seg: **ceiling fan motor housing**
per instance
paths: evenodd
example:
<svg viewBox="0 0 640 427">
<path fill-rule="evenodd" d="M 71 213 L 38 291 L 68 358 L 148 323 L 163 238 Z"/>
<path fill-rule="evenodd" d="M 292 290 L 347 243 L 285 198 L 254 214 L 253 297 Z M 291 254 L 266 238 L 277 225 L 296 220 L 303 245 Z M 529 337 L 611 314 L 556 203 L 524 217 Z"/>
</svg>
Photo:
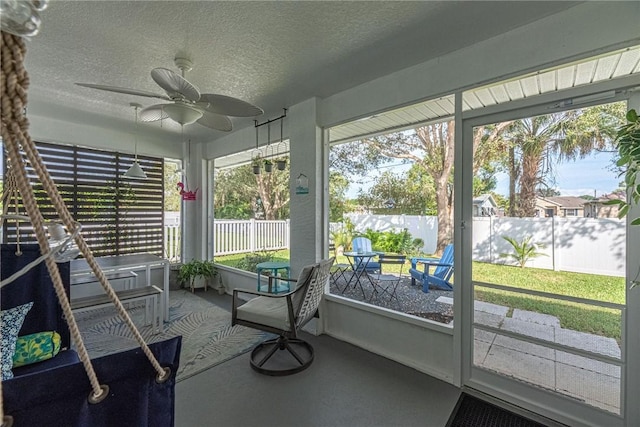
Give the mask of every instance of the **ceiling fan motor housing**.
<svg viewBox="0 0 640 427">
<path fill-rule="evenodd" d="M 193 66 L 193 62 L 189 59 L 184 57 L 180 57 L 176 56 L 174 59 L 174 62 L 177 68 L 181 70 L 183 73 L 183 78 L 184 76 L 184 72 L 188 72 L 192 70 Z"/>
</svg>

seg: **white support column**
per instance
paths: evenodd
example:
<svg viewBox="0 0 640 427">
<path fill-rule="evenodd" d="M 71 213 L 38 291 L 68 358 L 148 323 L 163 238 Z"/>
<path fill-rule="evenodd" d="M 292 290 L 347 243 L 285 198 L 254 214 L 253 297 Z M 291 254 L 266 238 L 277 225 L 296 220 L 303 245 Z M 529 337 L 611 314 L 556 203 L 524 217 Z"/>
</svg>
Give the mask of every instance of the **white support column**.
<svg viewBox="0 0 640 427">
<path fill-rule="evenodd" d="M 290 260 L 292 277 L 296 277 L 303 266 L 312 263 L 316 262 L 322 258 L 321 252 L 324 217 L 322 182 L 322 139 L 321 130 L 317 123 L 317 98 L 312 98 L 291 107 L 288 112 L 285 125 L 289 127 L 290 133 Z M 301 194 L 297 189 L 297 179 L 304 174 L 308 180 L 308 194 Z"/>
<path fill-rule="evenodd" d="M 640 226 L 630 226 L 631 219 L 640 217 L 640 206 L 636 205 L 629 210 L 627 218 L 626 260 L 627 306 L 627 314 L 624 323 L 626 331 L 626 342 L 624 348 L 624 356 L 627 362 L 625 380 L 623 384 L 626 390 L 624 406 L 626 410 L 626 425 L 640 425 L 640 405 L 638 405 L 638 396 L 640 392 L 640 284 L 630 289 L 631 281 L 640 282 Z M 634 92 L 629 100 L 628 108 L 640 111 L 640 93 Z"/>
</svg>

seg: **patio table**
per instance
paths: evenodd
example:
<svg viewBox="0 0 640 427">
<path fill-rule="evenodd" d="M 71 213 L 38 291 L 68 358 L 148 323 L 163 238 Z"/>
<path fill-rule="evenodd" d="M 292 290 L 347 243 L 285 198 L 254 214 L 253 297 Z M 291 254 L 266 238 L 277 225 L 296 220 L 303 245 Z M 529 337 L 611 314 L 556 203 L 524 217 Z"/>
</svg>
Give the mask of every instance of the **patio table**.
<svg viewBox="0 0 640 427">
<path fill-rule="evenodd" d="M 370 260 L 380 254 L 377 252 L 344 252 L 343 255 L 346 256 L 354 272 L 343 290 L 343 292 L 349 287 L 352 281 L 355 277 L 354 287 L 357 283 L 361 290 L 365 299 L 366 297 L 362 284 L 361 278 L 363 274 L 369 281 L 373 289 L 375 289 L 374 283 L 366 272 L 366 265 Z"/>
<path fill-rule="evenodd" d="M 162 295 L 160 299 L 161 311 L 165 322 L 169 320 L 169 271 L 170 261 L 149 253 L 140 253 L 138 254 L 131 254 L 114 256 L 96 257 L 95 259 L 103 272 L 138 271 L 144 270 L 146 274 L 144 286 L 151 285 L 150 280 L 150 274 L 152 269 L 163 268 L 163 278 Z M 70 262 L 70 270 L 72 278 L 76 278 L 79 276 L 88 276 L 93 275 L 93 271 L 90 267 L 85 259 L 75 259 Z"/>
<path fill-rule="evenodd" d="M 270 270 L 273 277 L 278 277 L 278 271 L 285 270 L 287 278 L 289 278 L 290 272 L 290 267 L 289 263 L 281 262 L 264 262 L 256 265 L 257 279 L 257 290 L 263 292 L 265 291 L 270 293 L 289 292 L 290 290 L 290 282 L 287 281 L 280 285 L 281 280 L 275 279 L 274 281 L 275 285 L 275 289 L 271 289 L 271 283 L 270 281 L 268 287 L 261 285 L 261 274 L 263 270 Z"/>
</svg>

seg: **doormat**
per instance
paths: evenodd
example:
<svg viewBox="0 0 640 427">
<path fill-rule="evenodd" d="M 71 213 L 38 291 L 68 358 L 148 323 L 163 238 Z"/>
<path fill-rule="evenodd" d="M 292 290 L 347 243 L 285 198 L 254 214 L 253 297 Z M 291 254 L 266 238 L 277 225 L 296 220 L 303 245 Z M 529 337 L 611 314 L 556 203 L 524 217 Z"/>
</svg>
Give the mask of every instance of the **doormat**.
<svg viewBox="0 0 640 427">
<path fill-rule="evenodd" d="M 463 392 L 460 397 L 445 427 L 546 427 L 544 425 L 521 416 Z"/>
</svg>

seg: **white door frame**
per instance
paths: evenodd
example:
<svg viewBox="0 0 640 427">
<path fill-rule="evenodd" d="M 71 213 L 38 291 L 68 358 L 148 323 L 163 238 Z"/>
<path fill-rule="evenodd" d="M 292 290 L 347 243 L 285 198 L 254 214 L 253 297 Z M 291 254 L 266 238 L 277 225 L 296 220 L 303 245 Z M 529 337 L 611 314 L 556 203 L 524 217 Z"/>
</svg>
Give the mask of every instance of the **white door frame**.
<svg viewBox="0 0 640 427">
<path fill-rule="evenodd" d="M 623 360 L 627 365 L 622 370 L 621 394 L 627 399 L 621 402 L 622 416 L 617 416 L 552 392 L 546 391 L 506 377 L 473 368 L 473 299 L 471 251 L 472 245 L 472 209 L 473 153 L 472 146 L 473 128 L 478 125 L 494 123 L 615 101 L 628 100 L 630 108 L 640 108 L 640 94 L 625 90 L 638 85 L 637 79 L 625 79 L 610 81 L 570 90 L 542 95 L 537 97 L 461 113 L 462 93 L 456 93 L 456 128 L 462 132 L 456 132 L 455 191 L 457 201 L 454 206 L 454 243 L 460 250 L 455 251 L 455 273 L 457 285 L 454 290 L 454 307 L 456 320 L 454 328 L 454 354 L 458 363 L 454 383 L 481 391 L 502 400 L 570 425 L 616 426 L 640 425 L 640 407 L 637 403 L 640 387 L 640 335 L 635 327 L 630 328 L 631 334 L 622 333 L 626 340 L 623 344 Z M 632 277 L 640 267 L 640 226 L 633 230 L 628 227 L 627 246 L 627 277 Z M 627 291 L 627 308 L 623 317 L 623 330 L 628 325 L 640 325 L 640 286 Z M 605 92 L 617 91 L 610 99 L 593 101 L 578 105 L 570 105 L 564 100 Z M 634 217 L 640 214 L 640 207 L 636 207 Z"/>
</svg>

